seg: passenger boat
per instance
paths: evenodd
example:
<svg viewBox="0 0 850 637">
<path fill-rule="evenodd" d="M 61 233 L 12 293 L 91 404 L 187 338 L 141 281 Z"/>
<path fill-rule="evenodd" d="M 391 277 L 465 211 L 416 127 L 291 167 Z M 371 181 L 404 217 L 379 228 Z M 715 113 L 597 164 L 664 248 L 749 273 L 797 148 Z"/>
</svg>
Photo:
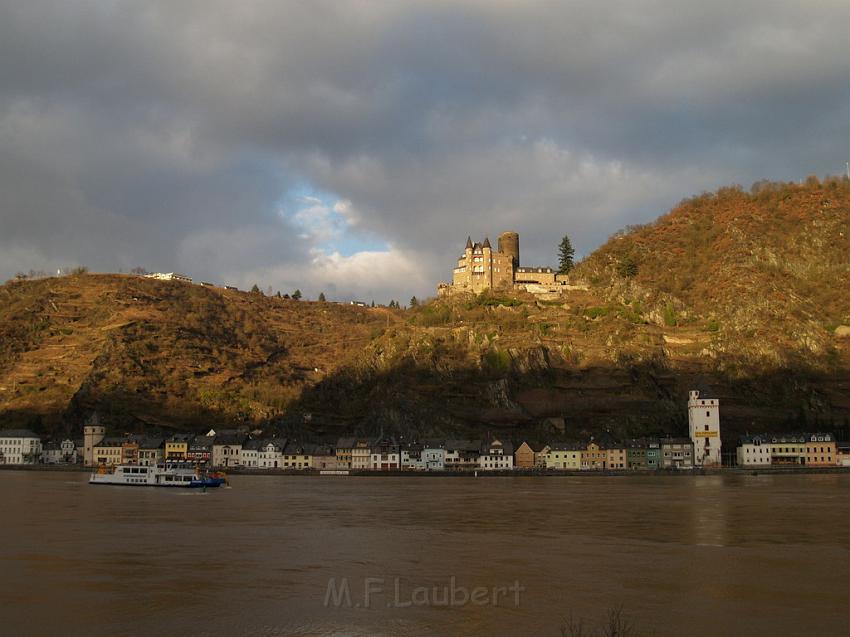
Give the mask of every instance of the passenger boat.
<svg viewBox="0 0 850 637">
<path fill-rule="evenodd" d="M 103 465 L 97 468 L 91 475 L 89 483 L 112 485 L 190 488 L 208 488 L 219 487 L 226 482 L 226 476 L 221 473 L 209 473 L 190 463 L 171 462 L 154 466 L 146 466 L 131 464 L 123 464 L 112 466 Z"/>
</svg>

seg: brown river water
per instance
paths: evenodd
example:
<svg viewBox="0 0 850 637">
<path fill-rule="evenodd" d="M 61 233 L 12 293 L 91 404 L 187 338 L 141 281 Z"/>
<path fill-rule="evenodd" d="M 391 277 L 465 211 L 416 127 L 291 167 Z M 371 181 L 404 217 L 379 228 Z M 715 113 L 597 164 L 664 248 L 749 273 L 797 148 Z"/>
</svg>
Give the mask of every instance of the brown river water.
<svg viewBox="0 0 850 637">
<path fill-rule="evenodd" d="M 765 475 L 507 478 L 231 477 L 231 488 L 205 492 L 87 485 L 87 474 L 0 471 L 0 635 L 337 635 L 558 635 L 565 617 L 584 617 L 590 625 L 620 606 L 636 626 L 657 635 L 850 635 L 850 475 Z"/>
</svg>

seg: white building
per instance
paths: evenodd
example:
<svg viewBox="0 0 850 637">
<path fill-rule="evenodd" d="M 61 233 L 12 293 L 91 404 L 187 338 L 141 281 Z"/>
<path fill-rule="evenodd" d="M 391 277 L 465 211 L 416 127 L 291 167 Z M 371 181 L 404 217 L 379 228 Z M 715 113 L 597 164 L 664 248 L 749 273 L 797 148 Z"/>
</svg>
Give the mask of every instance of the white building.
<svg viewBox="0 0 850 637">
<path fill-rule="evenodd" d="M 401 468 L 405 470 L 420 471 L 425 469 L 425 465 L 423 459 L 423 446 L 416 444 L 410 444 L 401 447 L 400 452 L 400 456 Z"/>
<path fill-rule="evenodd" d="M 351 450 L 351 468 L 354 470 L 366 470 L 371 469 L 371 455 L 372 439 L 356 439 Z"/>
<path fill-rule="evenodd" d="M 498 440 L 494 440 L 489 443 L 482 446 L 479 458 L 479 468 L 486 471 L 505 470 L 509 470 L 513 469 L 513 445 L 510 443 L 503 443 Z"/>
<path fill-rule="evenodd" d="M 480 440 L 447 440 L 445 444 L 445 450 L 444 465 L 445 469 L 455 471 L 474 470 L 480 468 L 480 453 L 482 444 Z"/>
<path fill-rule="evenodd" d="M 243 434 L 220 434 L 215 437 L 212 453 L 212 466 L 221 468 L 236 467 L 241 466 L 241 455 L 243 444 L 247 439 L 247 436 Z"/>
<path fill-rule="evenodd" d="M 261 444 L 261 441 L 254 439 L 248 439 L 243 445 L 240 451 L 239 460 L 241 466 L 247 468 L 259 468 L 259 456 Z"/>
<path fill-rule="evenodd" d="M 396 440 L 392 438 L 381 438 L 372 445 L 370 459 L 370 469 L 375 470 L 399 470 L 401 467 L 401 460 L 400 447 Z"/>
<path fill-rule="evenodd" d="M 67 439 L 59 443 L 52 441 L 44 444 L 42 448 L 41 462 L 45 464 L 55 464 L 76 463 L 77 459 L 77 455 L 74 441 Z"/>
<path fill-rule="evenodd" d="M 13 465 L 36 464 L 41 460 L 42 446 L 39 437 L 33 432 L 29 430 L 0 430 L 0 464 Z"/>
<path fill-rule="evenodd" d="M 737 465 L 743 467 L 766 467 L 771 465 L 771 445 L 768 439 L 757 435 L 753 436 L 745 436 L 741 437 L 737 451 Z"/>
<path fill-rule="evenodd" d="M 171 272 L 169 273 L 149 273 L 144 277 L 165 281 L 179 281 L 183 282 L 192 283 L 192 278 L 182 274 Z"/>
<path fill-rule="evenodd" d="M 258 465 L 260 468 L 275 469 L 282 467 L 283 455 L 283 451 L 286 444 L 286 440 L 264 440 L 260 446 L 258 452 Z"/>
<path fill-rule="evenodd" d="M 721 465 L 721 446 L 719 408 L 719 400 L 700 398 L 700 391 L 692 390 L 689 394 L 688 410 L 690 438 L 694 446 L 694 466 L 708 467 Z"/>
</svg>

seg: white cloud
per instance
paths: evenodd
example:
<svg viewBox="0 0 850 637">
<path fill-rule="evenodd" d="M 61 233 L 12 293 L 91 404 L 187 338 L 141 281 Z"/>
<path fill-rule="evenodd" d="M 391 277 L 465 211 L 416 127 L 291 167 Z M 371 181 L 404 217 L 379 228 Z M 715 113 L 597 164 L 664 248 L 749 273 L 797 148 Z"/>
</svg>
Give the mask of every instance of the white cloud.
<svg viewBox="0 0 850 637">
<path fill-rule="evenodd" d="M 419 255 L 392 248 L 385 251 L 361 251 L 345 257 L 338 252 L 327 253 L 320 250 L 312 250 L 309 263 L 296 263 L 285 266 L 273 266 L 242 274 L 234 272 L 229 278 L 241 281 L 241 287 L 248 289 L 256 282 L 261 288 L 270 285 L 276 290 L 289 293 L 298 288 L 309 298 L 314 299 L 323 291 L 329 300 L 361 300 L 385 303 L 392 299 L 405 303 L 417 291 L 431 289 L 431 295 L 436 286 L 418 265 Z"/>
</svg>

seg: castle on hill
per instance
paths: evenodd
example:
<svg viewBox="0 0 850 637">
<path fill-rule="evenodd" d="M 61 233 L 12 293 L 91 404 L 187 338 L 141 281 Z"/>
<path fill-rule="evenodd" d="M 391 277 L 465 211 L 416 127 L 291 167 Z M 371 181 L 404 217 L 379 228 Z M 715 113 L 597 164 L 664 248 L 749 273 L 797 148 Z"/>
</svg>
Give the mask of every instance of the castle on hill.
<svg viewBox="0 0 850 637">
<path fill-rule="evenodd" d="M 519 233 L 508 231 L 499 235 L 496 250 L 492 248 L 488 237 L 481 243 L 473 243 L 470 236 L 467 240 L 464 252 L 458 259 L 457 265 L 454 269 L 451 283 L 441 283 L 436 291 L 442 296 L 466 292 L 478 293 L 488 290 L 510 290 L 523 289 L 533 293 L 543 293 L 558 292 L 567 284 L 567 276 L 559 274 L 550 267 L 526 267 L 520 265 Z"/>
</svg>

